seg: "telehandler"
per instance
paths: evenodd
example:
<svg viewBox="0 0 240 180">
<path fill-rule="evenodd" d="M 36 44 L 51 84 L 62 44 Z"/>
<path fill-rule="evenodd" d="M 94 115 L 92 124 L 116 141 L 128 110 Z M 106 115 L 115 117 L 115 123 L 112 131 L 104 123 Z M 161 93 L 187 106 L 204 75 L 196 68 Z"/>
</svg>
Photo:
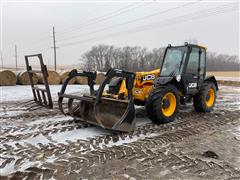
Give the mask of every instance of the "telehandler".
<svg viewBox="0 0 240 180">
<path fill-rule="evenodd" d="M 135 73 L 124 71 L 117 69 L 111 69 L 107 72 L 106 77 L 96 92 L 94 89 L 94 81 L 96 77 L 96 73 L 92 72 L 77 72 L 77 70 L 73 70 L 64 84 L 59 95 L 59 104 L 60 110 L 64 113 L 86 122 L 100 126 L 104 128 L 120 131 L 128 132 L 134 130 L 135 124 L 135 111 L 134 104 L 139 105 L 145 105 L 147 114 L 153 123 L 160 124 L 173 121 L 179 107 L 180 99 L 182 104 L 186 100 L 193 100 L 193 104 L 196 111 L 201 112 L 210 112 L 214 107 L 217 95 L 218 87 L 217 82 L 214 76 L 206 77 L 206 48 L 198 45 L 185 43 L 183 46 L 174 46 L 168 45 L 165 51 L 161 67 L 160 69 L 144 73 L 142 72 Z M 88 78 L 88 84 L 90 88 L 90 95 L 83 94 L 82 96 L 76 95 L 65 94 L 65 90 L 69 81 L 76 76 L 84 76 Z M 63 108 L 63 99 L 67 98 L 67 107 Z M 107 90 L 104 89 L 108 86 Z"/>
</svg>

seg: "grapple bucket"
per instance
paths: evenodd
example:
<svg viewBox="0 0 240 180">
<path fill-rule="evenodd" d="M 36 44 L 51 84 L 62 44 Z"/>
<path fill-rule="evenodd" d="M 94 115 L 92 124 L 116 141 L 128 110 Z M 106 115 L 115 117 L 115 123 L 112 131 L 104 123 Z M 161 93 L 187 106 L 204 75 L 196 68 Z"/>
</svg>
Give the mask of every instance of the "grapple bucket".
<svg viewBox="0 0 240 180">
<path fill-rule="evenodd" d="M 63 85 L 60 93 L 58 94 L 59 96 L 58 104 L 60 109 L 64 114 L 69 115 L 75 118 L 88 123 L 100 126 L 104 128 L 118 131 L 129 132 L 134 130 L 135 124 L 135 111 L 133 98 L 132 91 L 135 74 L 130 72 L 123 71 L 118 69 L 110 69 L 107 73 L 104 80 L 99 87 L 97 91 L 94 90 L 94 82 L 96 77 L 96 73 L 90 72 L 84 72 L 80 73 L 76 70 L 72 70 Z M 84 76 L 88 78 L 88 85 L 90 88 L 90 95 L 83 94 L 79 95 L 65 94 L 65 92 L 68 82 L 73 78 L 78 76 Z M 127 96 L 115 95 L 104 95 L 104 89 L 111 79 L 115 77 L 123 77 L 126 81 Z M 63 101 L 65 98 L 67 99 L 66 108 L 63 107 Z"/>
</svg>

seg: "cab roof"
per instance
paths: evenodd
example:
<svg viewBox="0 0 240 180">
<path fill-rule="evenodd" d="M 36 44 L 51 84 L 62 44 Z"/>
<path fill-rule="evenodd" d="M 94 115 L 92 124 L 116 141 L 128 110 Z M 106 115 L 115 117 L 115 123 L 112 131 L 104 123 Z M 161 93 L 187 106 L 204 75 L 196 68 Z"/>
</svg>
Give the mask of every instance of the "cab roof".
<svg viewBox="0 0 240 180">
<path fill-rule="evenodd" d="M 186 44 L 178 46 L 173 46 L 170 44 L 169 43 L 168 48 L 171 47 L 169 48 L 174 47 L 180 47 L 178 48 L 183 47 L 187 47 L 185 46 L 190 47 L 205 48 L 203 49 L 207 50 L 207 47 L 201 45 L 195 44 L 184 43 Z"/>
</svg>

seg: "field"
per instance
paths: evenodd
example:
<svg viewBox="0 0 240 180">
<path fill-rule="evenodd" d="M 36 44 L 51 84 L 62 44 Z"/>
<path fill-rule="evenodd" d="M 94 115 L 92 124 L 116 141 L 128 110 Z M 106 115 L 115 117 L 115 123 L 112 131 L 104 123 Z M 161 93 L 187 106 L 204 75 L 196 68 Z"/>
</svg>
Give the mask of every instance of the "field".
<svg viewBox="0 0 240 180">
<path fill-rule="evenodd" d="M 235 77 L 240 78 L 240 71 L 211 71 L 207 72 L 207 75 L 214 75 L 220 77 Z"/>
<path fill-rule="evenodd" d="M 77 179 L 81 178 L 94 179 L 159 179 L 160 176 L 163 179 L 240 179 L 240 121 L 239 117 L 240 107 L 240 87 L 220 85 L 218 95 L 216 106 L 213 112 L 204 114 L 195 112 L 191 103 L 181 107 L 175 121 L 164 125 L 154 125 L 146 116 L 144 107 L 137 106 L 136 109 L 137 126 L 135 131 L 130 133 L 122 133 L 105 130 L 101 128 L 82 123 L 60 113 L 57 106 L 57 93 L 62 86 L 58 85 L 50 87 L 54 98 L 54 110 L 48 110 L 44 108 L 37 109 L 32 102 L 27 102 L 32 95 L 29 86 L 2 87 L 0 113 L 1 117 L 0 122 L 0 179 Z M 70 85 L 69 92 L 82 91 L 86 91 L 87 86 L 81 85 Z"/>
</svg>

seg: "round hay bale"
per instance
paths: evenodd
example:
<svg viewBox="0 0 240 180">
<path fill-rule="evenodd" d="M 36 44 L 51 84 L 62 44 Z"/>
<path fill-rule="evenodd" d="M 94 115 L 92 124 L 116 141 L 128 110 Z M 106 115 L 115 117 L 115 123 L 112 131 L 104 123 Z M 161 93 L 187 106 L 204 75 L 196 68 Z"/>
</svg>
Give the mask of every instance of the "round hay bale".
<svg viewBox="0 0 240 180">
<path fill-rule="evenodd" d="M 2 70 L 4 71 L 0 71 L 0 86 L 12 86 L 16 85 L 17 78 L 14 72 L 7 70 Z"/>
<path fill-rule="evenodd" d="M 65 83 L 63 82 L 67 79 L 70 72 L 66 71 L 68 72 L 63 72 L 61 75 L 61 83 Z M 76 80 L 76 78 L 71 79 L 68 83 L 69 84 L 75 84 Z"/>
<path fill-rule="evenodd" d="M 76 78 L 76 83 L 78 84 L 87 85 L 88 83 L 88 78 L 87 77 L 79 76 L 77 77 Z"/>
<path fill-rule="evenodd" d="M 17 78 L 17 83 L 23 85 L 28 85 L 32 84 L 30 82 L 29 76 L 27 71 L 23 71 L 23 72 L 18 73 Z M 36 73 L 32 73 L 33 77 L 32 80 L 33 78 L 33 83 L 34 85 L 38 83 L 38 77 Z"/>
<path fill-rule="evenodd" d="M 96 82 L 96 84 L 101 84 L 105 77 L 104 73 L 97 73 Z"/>
<path fill-rule="evenodd" d="M 49 70 L 48 73 L 48 81 L 49 85 L 51 85 L 60 84 L 61 80 L 61 78 L 59 74 L 55 71 Z M 44 84 L 43 76 L 42 74 L 38 74 L 38 81 L 40 84 Z"/>
</svg>

